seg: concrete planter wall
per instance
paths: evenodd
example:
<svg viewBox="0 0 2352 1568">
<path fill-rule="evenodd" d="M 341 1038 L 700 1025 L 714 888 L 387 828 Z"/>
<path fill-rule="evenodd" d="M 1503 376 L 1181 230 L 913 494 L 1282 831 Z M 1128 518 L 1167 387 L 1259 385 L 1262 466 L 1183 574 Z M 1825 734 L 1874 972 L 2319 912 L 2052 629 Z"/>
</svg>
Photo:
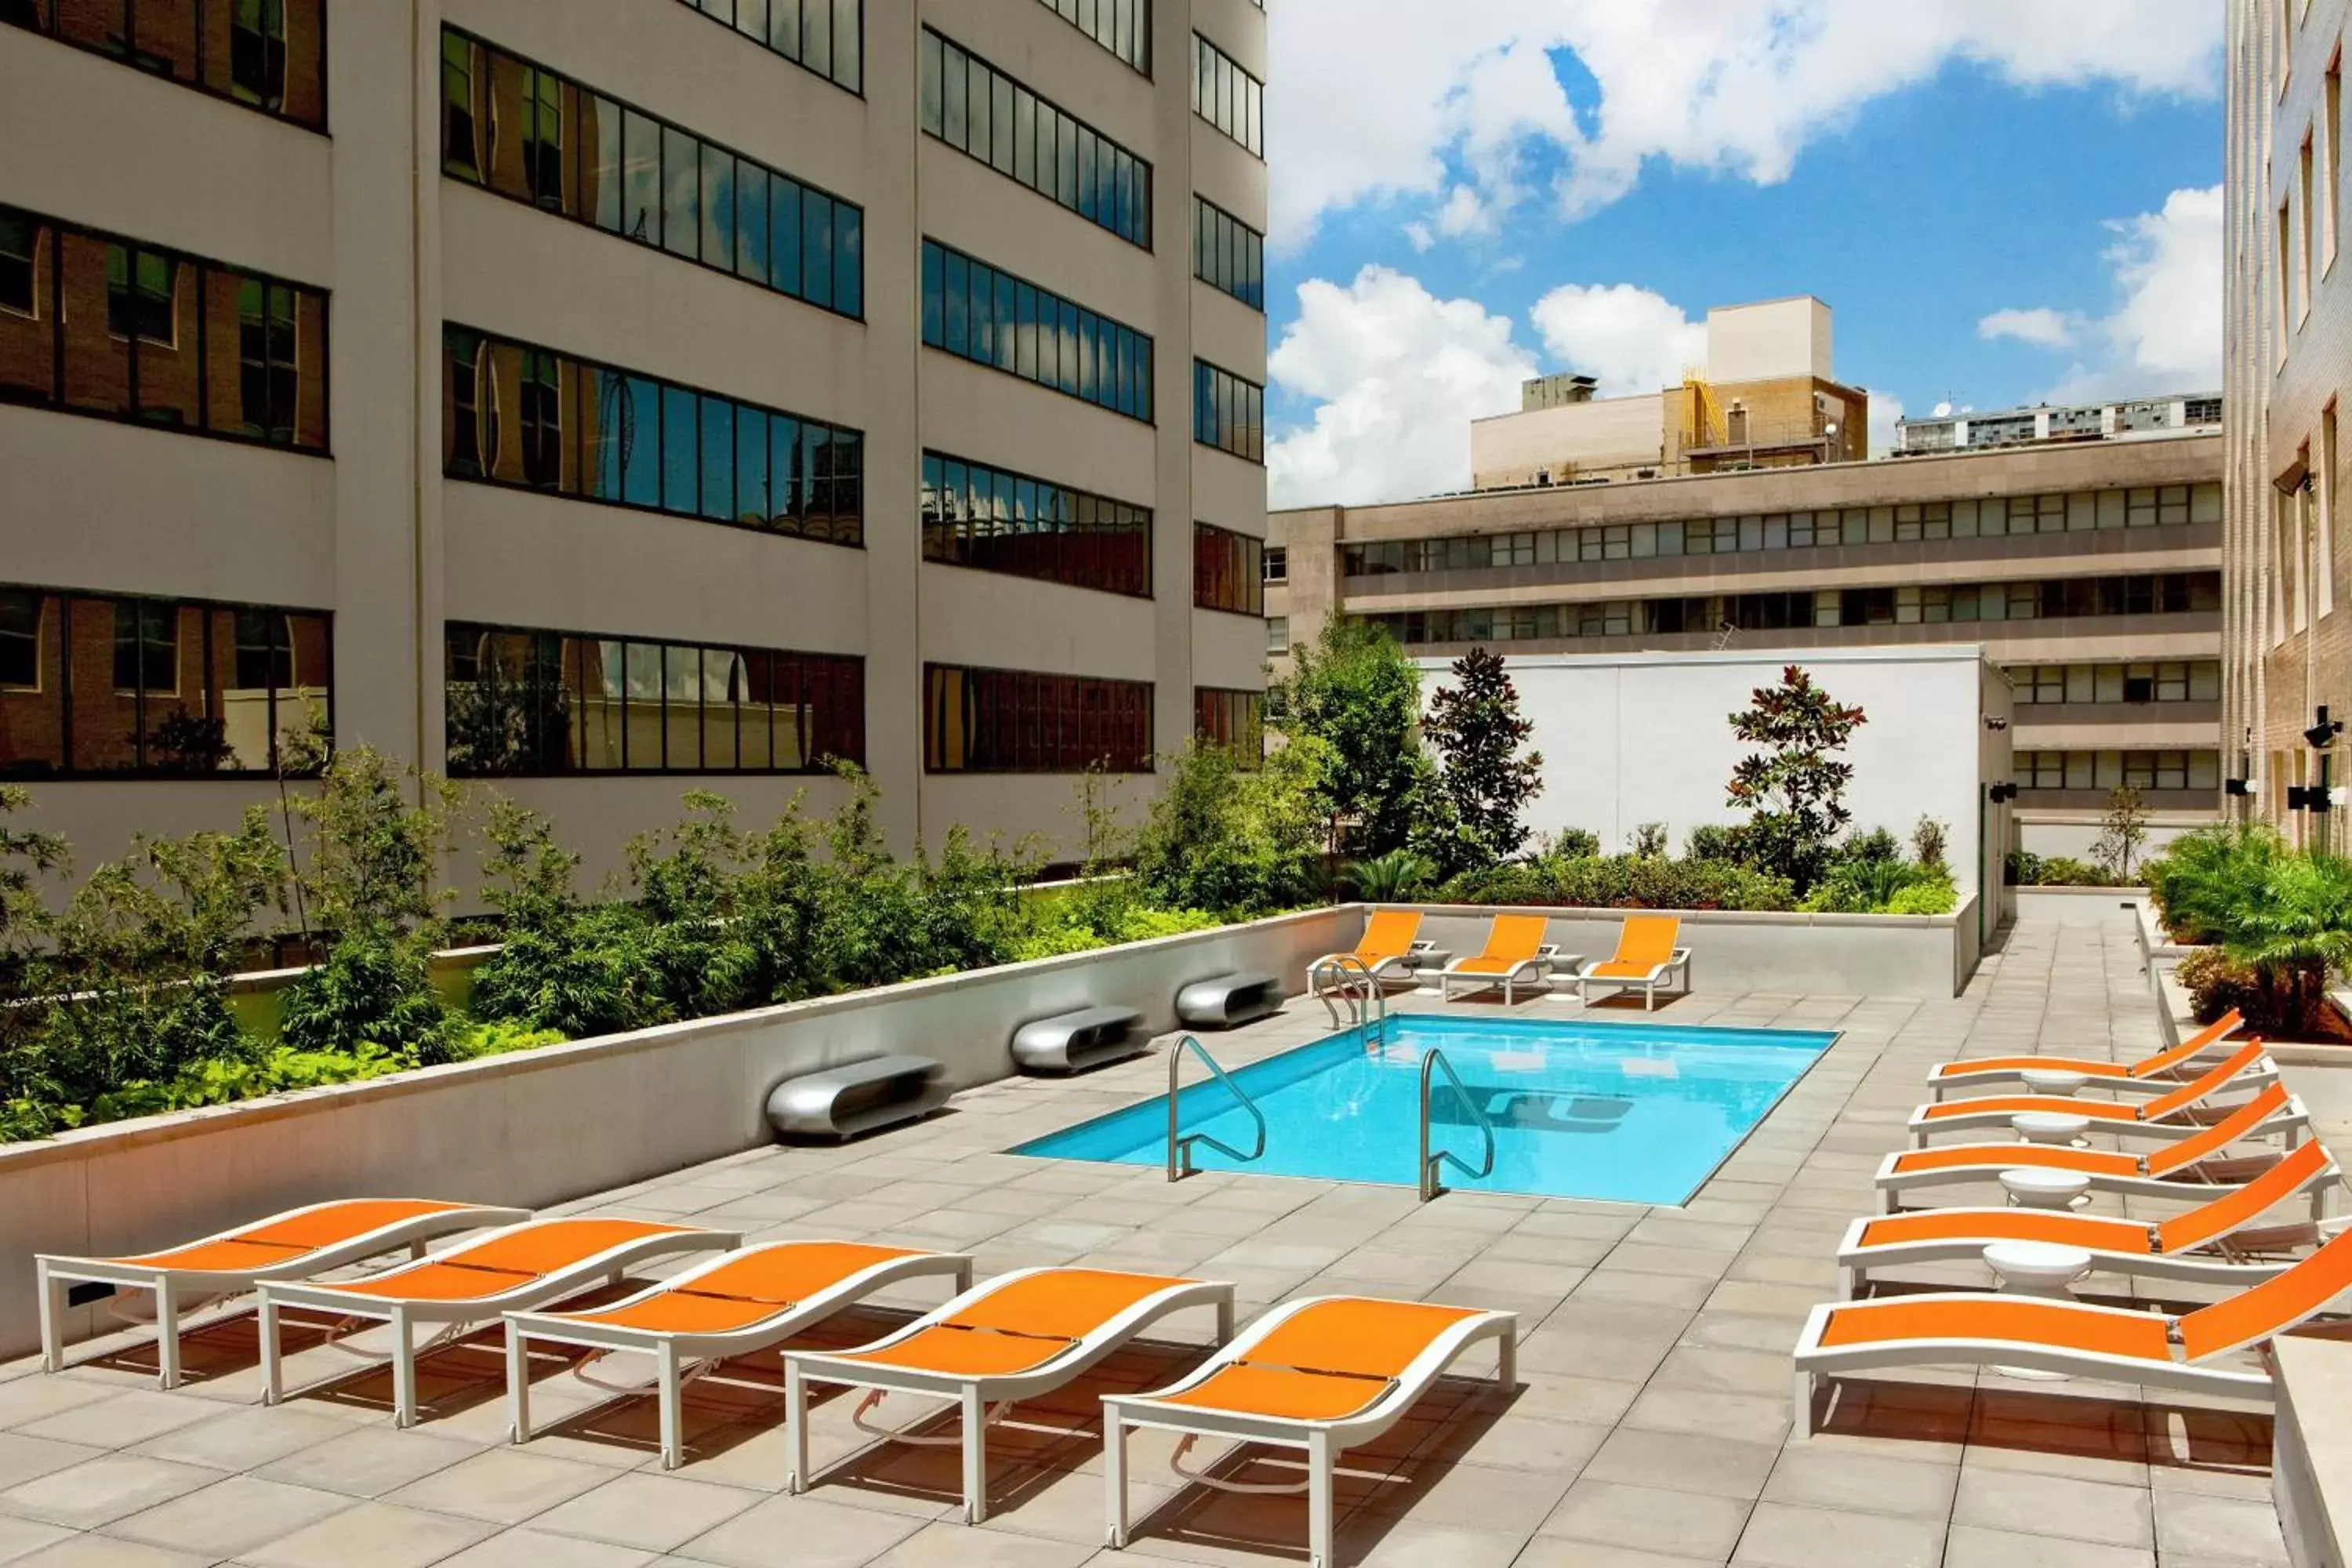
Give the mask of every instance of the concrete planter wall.
<svg viewBox="0 0 2352 1568">
<path fill-rule="evenodd" d="M 1349 905 L 1102 950 L 618 1035 L 287 1096 L 106 1125 L 0 1149 L 0 1358 L 24 1354 L 37 1344 L 31 1258 L 36 1253 L 121 1254 L 153 1248 L 299 1204 L 356 1194 L 412 1195 L 537 1206 L 642 1180 L 770 1141 L 761 1109 L 770 1088 L 783 1078 L 894 1050 L 940 1058 L 959 1089 L 1010 1075 L 1009 1037 L 1019 1023 L 1095 1002 L 1141 1008 L 1155 1032 L 1173 1027 L 1173 995 L 1182 983 L 1235 968 L 1274 971 L 1297 986 L 1313 957 L 1354 945 L 1363 929 L 1363 907 Z M 68 1332 L 91 1331 L 86 1308 Z"/>
<path fill-rule="evenodd" d="M 1969 898 L 1952 914 L 1931 916 L 1821 914 L 1799 912 L 1675 911 L 1683 923 L 1681 944 L 1693 951 L 1693 986 L 1703 990 L 1927 998 L 1957 995 L 1977 966 L 1979 950 L 1974 898 Z M 1541 915 L 1548 919 L 1550 939 L 1565 952 L 1601 960 L 1612 953 L 1627 910 L 1609 909 L 1425 905 L 1423 935 L 1461 957 L 1480 951 L 1491 918 L 1499 913 Z"/>
<path fill-rule="evenodd" d="M 2003 889 L 2004 913 L 2010 918 L 2042 921 L 2068 926 L 2095 926 L 2116 917 L 2120 906 L 2144 903 L 2147 896 L 2146 888 L 2127 886 L 2012 886 Z"/>
</svg>

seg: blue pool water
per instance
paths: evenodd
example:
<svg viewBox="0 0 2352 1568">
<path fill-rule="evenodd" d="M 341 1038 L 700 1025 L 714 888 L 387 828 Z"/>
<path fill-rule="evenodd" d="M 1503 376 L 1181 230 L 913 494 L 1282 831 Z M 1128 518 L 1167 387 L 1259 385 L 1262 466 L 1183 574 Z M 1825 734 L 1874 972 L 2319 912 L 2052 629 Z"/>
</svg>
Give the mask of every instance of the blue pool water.
<svg viewBox="0 0 2352 1568">
<path fill-rule="evenodd" d="M 1418 1099 L 1423 1054 L 1439 1047 L 1496 1131 L 1496 1155 L 1492 1173 L 1475 1181 L 1449 1164 L 1443 1179 L 1452 1188 L 1674 1205 L 1686 1199 L 1834 1040 L 1835 1033 L 1401 1015 L 1391 1018 L 1379 1046 L 1356 1028 L 1234 1070 L 1232 1078 L 1257 1103 L 1268 1124 L 1265 1155 L 1245 1165 L 1196 1143 L 1195 1167 L 1412 1186 L 1416 1183 Z M 1169 1112 L 1165 1095 L 1017 1147 L 1016 1153 L 1156 1166 L 1165 1161 Z M 1255 1138 L 1251 1120 L 1223 1086 L 1207 1079 L 1181 1089 L 1181 1130 L 1205 1131 L 1246 1152 Z M 1433 1149 L 1451 1149 L 1475 1169 L 1484 1140 L 1440 1070 L 1433 1092 Z"/>
</svg>

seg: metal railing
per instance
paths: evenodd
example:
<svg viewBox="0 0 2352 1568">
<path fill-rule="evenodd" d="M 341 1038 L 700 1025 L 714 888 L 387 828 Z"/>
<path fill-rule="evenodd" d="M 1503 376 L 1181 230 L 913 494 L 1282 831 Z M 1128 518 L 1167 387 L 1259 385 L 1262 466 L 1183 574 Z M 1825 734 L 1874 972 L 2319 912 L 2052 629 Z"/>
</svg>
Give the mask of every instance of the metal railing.
<svg viewBox="0 0 2352 1568">
<path fill-rule="evenodd" d="M 1384 1037 L 1385 994 L 1370 966 L 1351 952 L 1318 960 L 1309 973 L 1310 986 L 1325 1006 L 1335 1029 L 1341 1026 L 1340 1013 L 1332 997 L 1339 996 L 1348 1004 L 1349 1027 L 1371 1022 L 1375 1040 Z"/>
<path fill-rule="evenodd" d="M 1242 1164 L 1262 1158 L 1266 1147 L 1267 1125 L 1262 1112 L 1253 1100 L 1240 1089 L 1192 1034 L 1181 1036 L 1169 1051 L 1169 1123 L 1166 1169 L 1168 1181 L 1174 1183 L 1193 1173 L 1192 1152 L 1194 1143 L 1202 1143 Z M 1182 1057 L 1189 1048 L 1251 1117 L 1255 1131 L 1255 1146 L 1245 1153 L 1204 1131 L 1181 1132 L 1179 1079 Z"/>
<path fill-rule="evenodd" d="M 1442 1165 L 1450 1163 L 1472 1181 L 1491 1175 L 1498 1150 L 1493 1126 L 1439 1049 L 1433 1047 L 1426 1052 L 1423 1060 L 1419 1113 L 1420 1201 L 1429 1202 L 1444 1190 L 1437 1175 Z M 1485 1152 L 1482 1163 L 1475 1169 L 1448 1150 L 1432 1150 L 1432 1092 L 1434 1074 L 1440 1068 L 1483 1135 Z"/>
</svg>

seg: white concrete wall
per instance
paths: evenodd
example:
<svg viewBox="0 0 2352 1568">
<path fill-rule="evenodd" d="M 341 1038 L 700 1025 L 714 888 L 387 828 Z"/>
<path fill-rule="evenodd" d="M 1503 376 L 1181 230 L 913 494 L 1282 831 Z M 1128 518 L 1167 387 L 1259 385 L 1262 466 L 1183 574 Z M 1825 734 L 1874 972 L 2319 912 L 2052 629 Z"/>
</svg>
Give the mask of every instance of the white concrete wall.
<svg viewBox="0 0 2352 1568">
<path fill-rule="evenodd" d="M 1943 998 L 1956 994 L 1973 968 L 1974 943 L 1961 941 L 1976 921 L 1974 908 L 1964 895 L 1960 910 L 1945 916 L 1834 915 L 1791 912 L 1673 911 L 1682 922 L 1679 944 L 1692 952 L 1692 988 L 1714 994 L 1753 991 L 1781 994 Z M 1591 961 L 1613 953 L 1626 910 L 1529 907 L 1427 906 L 1422 935 L 1459 957 L 1479 952 L 1491 921 L 1498 912 L 1545 916 L 1549 942 Z"/>
<path fill-rule="evenodd" d="M 784 1078 L 897 1050 L 940 1059 L 959 1089 L 1009 1076 L 1009 1037 L 1020 1023 L 1091 1004 L 1121 1003 L 1142 1009 L 1153 1032 L 1173 1026 L 1173 995 L 1182 984 L 1234 969 L 1269 970 L 1297 984 L 1312 958 L 1355 944 L 1362 931 L 1364 909 L 1351 904 L 1202 932 L 641 1031 L 272 1100 L 113 1124 L 0 1149 L 0 1359 L 34 1349 L 37 1331 L 30 1259 L 36 1253 L 121 1254 L 151 1249 L 303 1203 L 377 1193 L 537 1206 L 635 1182 L 769 1142 L 763 1109 L 768 1091 Z M 91 1332 L 91 1309 L 79 1310 L 69 1332 Z M 919 1127 L 896 1134 L 908 1150 L 921 1147 Z"/>
<path fill-rule="evenodd" d="M 1980 649 L 1964 645 L 1943 648 L 1514 657 L 1507 661 L 1524 714 L 1535 726 L 1530 745 L 1543 755 L 1542 791 L 1528 811 L 1528 825 L 1538 832 L 1581 826 L 1599 835 L 1605 853 L 1625 849 L 1639 824 L 1664 821 L 1676 854 L 1696 825 L 1739 823 L 1748 814 L 1727 804 L 1725 785 L 1738 760 L 1754 748 L 1734 737 L 1727 716 L 1748 706 L 1754 688 L 1777 684 L 1787 663 L 1799 663 L 1837 700 L 1863 707 L 1866 717 L 1844 753 L 1855 771 L 1848 799 L 1857 831 L 1884 826 L 1906 840 L 1923 813 L 1947 824 L 1948 863 L 1963 868 L 1979 864 L 1980 782 L 2006 775 L 2005 737 L 1984 730 Z M 1449 683 L 1444 661 L 1423 660 L 1425 694 Z"/>
<path fill-rule="evenodd" d="M 1475 421 L 1470 426 L 1471 465 L 1474 475 L 1515 474 L 1549 468 L 1556 480 L 1565 480 L 1564 466 L 1601 467 L 1660 461 L 1663 450 L 1663 395 L 1654 393 L 1509 414 Z"/>
</svg>

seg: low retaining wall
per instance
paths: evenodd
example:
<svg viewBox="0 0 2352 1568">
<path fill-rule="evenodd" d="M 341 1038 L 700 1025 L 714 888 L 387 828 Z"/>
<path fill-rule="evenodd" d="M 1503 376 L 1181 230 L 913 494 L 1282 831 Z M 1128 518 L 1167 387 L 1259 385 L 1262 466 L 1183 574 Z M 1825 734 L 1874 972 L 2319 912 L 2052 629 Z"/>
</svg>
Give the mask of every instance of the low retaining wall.
<svg viewBox="0 0 2352 1568">
<path fill-rule="evenodd" d="M 2124 886 L 2014 886 L 2004 889 L 2003 905 L 2009 918 L 2034 920 L 2067 926 L 2096 926 L 2119 917 L 2125 908 L 2144 902 L 2148 895 L 2145 888 Z"/>
<path fill-rule="evenodd" d="M 1935 916 L 1822 914 L 1797 912 L 1674 911 L 1682 922 L 1681 945 L 1692 949 L 1692 984 L 1701 990 L 1927 998 L 1956 996 L 1974 971 L 1978 957 L 1975 900 L 1970 897 L 1952 914 Z M 1540 915 L 1549 921 L 1549 939 L 1565 951 L 1596 961 L 1612 954 L 1627 910 L 1533 907 L 1419 906 L 1425 914 L 1422 934 L 1460 957 L 1479 952 L 1492 917 L 1502 913 Z"/>
<path fill-rule="evenodd" d="M 1174 1027 L 1173 995 L 1182 984 L 1231 969 L 1271 970 L 1297 987 L 1313 957 L 1353 946 L 1363 930 L 1363 906 L 1349 906 L 624 1034 L 260 1100 L 111 1124 L 0 1148 L 0 1358 L 29 1352 L 38 1342 L 31 1258 L 36 1253 L 122 1254 L 154 1248 L 300 1204 L 357 1194 L 434 1197 L 536 1207 L 646 1179 L 771 1141 L 762 1109 L 768 1090 L 783 1078 L 890 1051 L 910 1051 L 943 1060 L 957 1089 L 1010 1076 L 1009 1037 L 1018 1024 L 1086 1005 L 1118 1003 L 1141 1008 L 1155 1033 Z M 91 1332 L 90 1308 L 69 1319 L 69 1334 Z"/>
</svg>

